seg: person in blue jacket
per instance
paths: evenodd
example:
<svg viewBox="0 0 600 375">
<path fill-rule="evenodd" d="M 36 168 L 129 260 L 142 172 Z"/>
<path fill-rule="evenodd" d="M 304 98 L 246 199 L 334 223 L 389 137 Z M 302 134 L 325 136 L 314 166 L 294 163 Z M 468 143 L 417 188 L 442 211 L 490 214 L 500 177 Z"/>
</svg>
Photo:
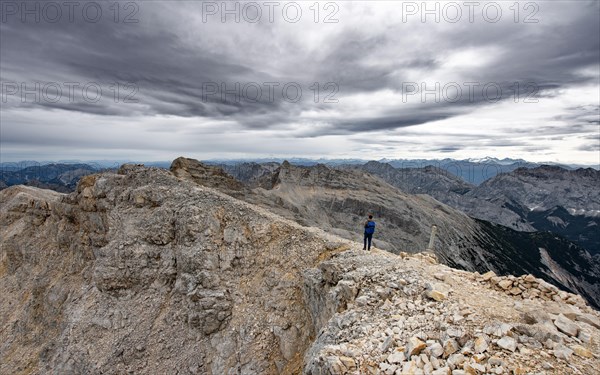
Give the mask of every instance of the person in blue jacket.
<svg viewBox="0 0 600 375">
<path fill-rule="evenodd" d="M 373 215 L 369 215 L 367 220 L 364 225 L 364 245 L 363 250 L 370 250 L 371 246 L 372 238 L 375 231 L 375 222 L 371 219 L 373 219 Z M 367 246 L 368 243 L 368 248 Z"/>
</svg>

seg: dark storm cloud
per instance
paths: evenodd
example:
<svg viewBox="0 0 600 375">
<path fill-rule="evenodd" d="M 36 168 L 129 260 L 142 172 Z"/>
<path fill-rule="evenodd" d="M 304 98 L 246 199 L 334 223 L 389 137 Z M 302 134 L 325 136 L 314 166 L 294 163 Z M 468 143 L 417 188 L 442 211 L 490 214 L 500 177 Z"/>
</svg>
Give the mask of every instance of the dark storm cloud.
<svg viewBox="0 0 600 375">
<path fill-rule="evenodd" d="M 357 118 L 338 121 L 334 121 L 324 129 L 318 129 L 314 132 L 304 133 L 308 136 L 318 136 L 323 134 L 349 134 L 390 129 L 397 129 L 427 123 L 433 121 L 445 119 L 454 116 L 450 111 L 445 113 L 429 113 L 401 114 L 385 117 L 382 116 L 370 119 L 357 119 Z"/>
<path fill-rule="evenodd" d="M 322 113 L 318 126 L 307 126 L 297 133 L 299 137 L 360 133 L 407 128 L 466 114 L 497 101 L 522 100 L 534 92 L 534 98 L 553 97 L 560 90 L 596 82 L 597 78 L 580 74 L 583 69 L 596 68 L 600 59 L 599 2 L 591 1 L 575 5 L 542 3 L 538 25 L 509 22 L 445 25 L 436 32 L 437 25 L 390 23 L 380 28 L 341 22 L 334 27 L 318 29 L 322 44 L 309 48 L 271 24 L 262 22 L 256 25 L 197 23 L 199 2 L 139 2 L 138 24 L 112 23 L 108 2 L 104 4 L 105 16 L 100 23 L 70 22 L 64 17 L 57 23 L 22 22 L 14 18 L 0 24 L 0 76 L 3 82 L 97 82 L 103 86 L 108 99 L 93 103 L 79 98 L 67 103 L 36 102 L 27 104 L 13 99 L 3 105 L 4 109 L 46 108 L 104 116 L 131 116 L 163 115 L 214 120 L 229 120 L 246 129 L 286 130 L 290 124 L 303 122 L 300 116 L 307 111 Z M 404 103 L 400 101 L 366 113 L 347 112 L 344 118 L 328 115 L 327 110 L 347 109 L 343 106 L 352 95 L 378 96 L 383 89 L 401 95 L 406 83 L 416 82 L 445 67 L 449 55 L 478 47 L 482 54 L 473 58 L 484 60 L 494 54 L 492 63 L 454 68 L 463 82 L 492 83 L 501 89 L 502 97 L 492 99 L 479 89 L 470 95 L 465 92 L 456 100 L 435 102 L 429 98 L 410 97 L 414 102 Z M 568 122 L 568 127 L 545 126 L 535 130 L 543 134 L 583 133 L 590 130 L 584 125 L 598 125 L 597 108 L 576 109 L 553 120 Z M 335 82 L 339 88 L 339 106 L 314 103 L 310 85 L 314 82 Z M 133 83 L 138 90 L 133 103 L 111 100 L 108 86 L 114 82 Z M 256 99 L 236 89 L 240 95 L 223 94 L 221 85 L 234 92 L 237 84 L 257 83 L 262 89 L 262 95 Z M 294 81 L 303 88 L 303 95 L 296 103 L 281 95 L 281 85 Z M 518 142 L 491 140 L 488 147 L 524 146 Z M 436 78 L 442 86 L 457 79 L 449 76 Z M 10 140 L 15 130 L 5 126 L 4 142 Z M 271 98 L 266 82 L 279 83 Z M 460 147 L 449 146 L 434 149 L 441 152 L 457 151 Z M 202 134 L 203 129 L 193 129 L 190 133 Z M 531 130 L 515 129 L 516 135 Z M 515 95 L 515 81 L 520 84 Z M 293 31 L 299 34 L 304 30 L 298 28 Z"/>
<path fill-rule="evenodd" d="M 221 84 L 231 91 L 237 82 L 269 82 L 279 80 L 252 67 L 229 62 L 226 56 L 208 50 L 188 48 L 180 37 L 167 29 L 144 27 L 140 24 L 116 24 L 109 19 L 97 23 L 81 22 L 69 23 L 64 17 L 60 23 L 22 23 L 17 20 L 1 24 L 2 36 L 2 80 L 19 83 L 25 82 L 31 89 L 36 81 L 49 82 L 78 82 L 83 84 L 93 82 L 102 85 L 106 94 L 106 87 L 114 83 L 133 83 L 138 89 L 137 100 L 146 106 L 146 114 L 160 114 L 190 117 L 196 116 L 219 117 L 259 112 L 263 110 L 274 111 L 281 101 L 264 98 L 247 100 L 241 95 L 221 95 Z M 80 98 L 66 104 L 36 101 L 37 105 L 105 115 L 123 114 L 132 109 L 119 105 L 96 105 L 90 105 Z M 217 93 L 208 92 L 202 88 L 210 84 L 217 84 Z"/>
</svg>

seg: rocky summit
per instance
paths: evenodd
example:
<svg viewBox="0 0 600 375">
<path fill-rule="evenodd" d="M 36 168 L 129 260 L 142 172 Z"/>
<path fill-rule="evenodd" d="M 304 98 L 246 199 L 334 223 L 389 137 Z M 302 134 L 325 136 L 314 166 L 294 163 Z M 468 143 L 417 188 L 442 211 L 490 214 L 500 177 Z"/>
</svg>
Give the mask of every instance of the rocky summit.
<svg viewBox="0 0 600 375">
<path fill-rule="evenodd" d="M 363 252 L 361 243 L 283 216 L 261 201 L 276 196 L 278 186 L 307 172 L 287 170 L 259 186 L 257 194 L 223 174 L 204 169 L 188 159 L 180 159 L 170 171 L 136 165 L 125 165 L 116 171 L 82 177 L 74 193 L 63 194 L 32 187 L 14 186 L 0 191 L 0 374 L 397 374 L 594 374 L 600 364 L 600 315 L 580 296 L 562 290 L 531 274 L 504 275 L 471 272 L 442 265 L 434 252 L 395 254 L 378 249 Z M 323 168 L 313 173 L 336 175 Z M 335 190 L 339 179 L 330 179 Z"/>
</svg>

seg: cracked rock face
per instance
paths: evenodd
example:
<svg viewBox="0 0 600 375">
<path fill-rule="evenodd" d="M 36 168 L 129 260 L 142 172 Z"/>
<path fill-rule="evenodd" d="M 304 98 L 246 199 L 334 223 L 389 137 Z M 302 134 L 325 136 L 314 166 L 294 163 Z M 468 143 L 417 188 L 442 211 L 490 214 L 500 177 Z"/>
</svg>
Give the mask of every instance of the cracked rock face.
<svg viewBox="0 0 600 375">
<path fill-rule="evenodd" d="M 2 191 L 0 198 L 0 225 L 2 232 L 2 250 L 0 258 L 0 288 L 3 298 L 0 315 L 2 360 L 0 373 L 118 373 L 135 372 L 174 373 L 178 371 L 217 374 L 240 372 L 246 374 L 297 373 L 302 365 L 301 354 L 309 344 L 313 329 L 309 309 L 303 301 L 303 282 L 301 271 L 316 264 L 317 257 L 343 244 L 319 231 L 311 232 L 293 223 L 213 190 L 180 180 L 167 171 L 126 165 L 118 174 L 106 174 L 84 177 L 75 193 L 67 195 L 25 187 L 15 187 Z"/>
</svg>

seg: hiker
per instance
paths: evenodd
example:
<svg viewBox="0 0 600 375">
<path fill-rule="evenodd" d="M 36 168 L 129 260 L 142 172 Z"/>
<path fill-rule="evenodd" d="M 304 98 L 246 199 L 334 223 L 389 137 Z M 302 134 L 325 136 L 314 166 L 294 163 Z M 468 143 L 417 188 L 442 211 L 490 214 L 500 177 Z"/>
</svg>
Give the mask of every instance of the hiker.
<svg viewBox="0 0 600 375">
<path fill-rule="evenodd" d="M 373 219 L 373 215 L 369 215 L 367 220 L 364 225 L 365 230 L 364 231 L 364 245 L 363 250 L 370 250 L 373 234 L 375 230 L 375 222 L 371 219 Z M 367 248 L 367 244 L 368 242 L 368 246 Z"/>
</svg>

